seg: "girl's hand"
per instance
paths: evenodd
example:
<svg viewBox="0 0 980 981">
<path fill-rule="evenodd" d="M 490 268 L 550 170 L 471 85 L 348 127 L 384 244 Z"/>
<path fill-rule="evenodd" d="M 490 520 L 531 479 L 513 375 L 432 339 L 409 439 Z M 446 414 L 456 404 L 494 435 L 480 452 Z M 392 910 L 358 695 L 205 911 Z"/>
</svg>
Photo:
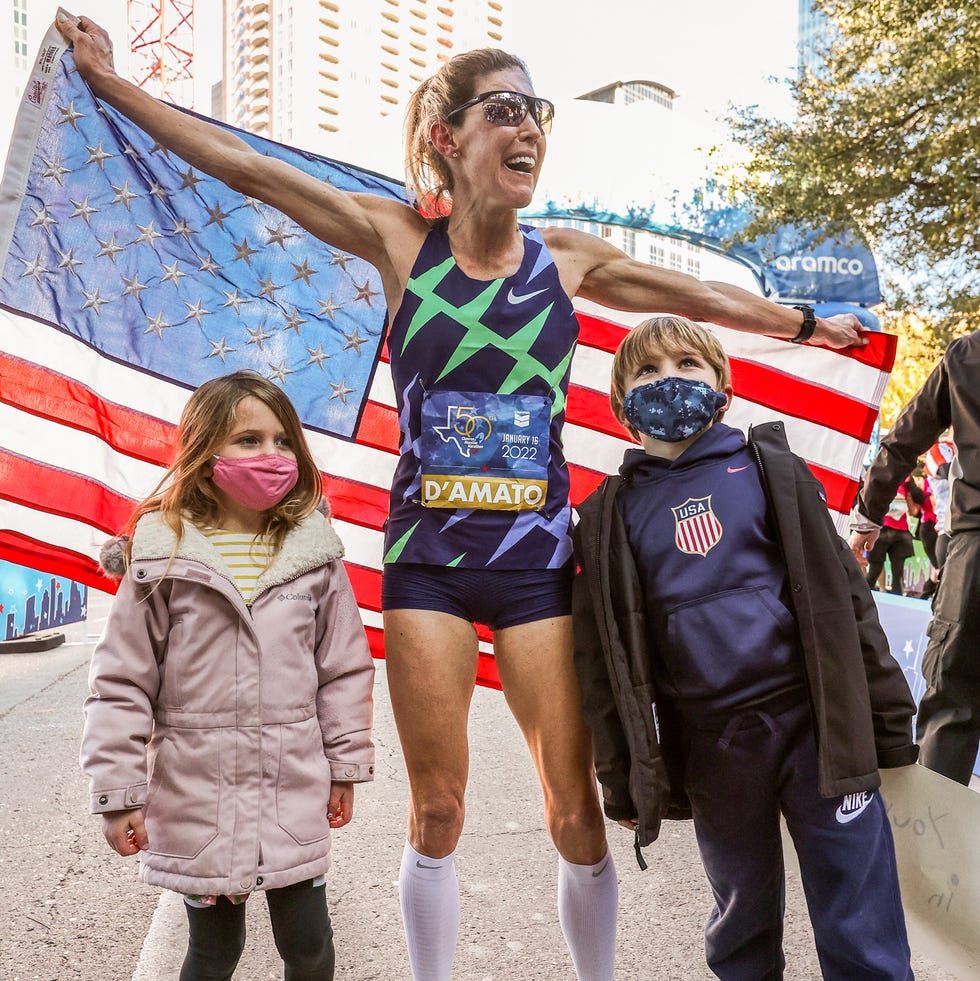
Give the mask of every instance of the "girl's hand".
<svg viewBox="0 0 980 981">
<path fill-rule="evenodd" d="M 622 819 L 616 822 L 628 830 L 633 831 L 637 828 L 638 822 L 636 819 Z"/>
<path fill-rule="evenodd" d="M 121 856 L 129 856 L 148 848 L 148 838 L 144 824 L 142 808 L 130 810 L 116 811 L 103 813 L 103 833 L 110 847 Z"/>
<path fill-rule="evenodd" d="M 352 819 L 353 809 L 354 786 L 352 782 L 335 782 L 331 786 L 331 792 L 327 812 L 328 821 L 331 828 L 336 829 L 344 826 Z"/>
<path fill-rule="evenodd" d="M 107 33 L 92 20 L 83 16 L 75 22 L 64 17 L 59 13 L 56 18 L 56 26 L 73 48 L 76 67 L 85 80 L 89 81 L 93 75 L 104 74 L 115 74 L 111 41 Z"/>
</svg>

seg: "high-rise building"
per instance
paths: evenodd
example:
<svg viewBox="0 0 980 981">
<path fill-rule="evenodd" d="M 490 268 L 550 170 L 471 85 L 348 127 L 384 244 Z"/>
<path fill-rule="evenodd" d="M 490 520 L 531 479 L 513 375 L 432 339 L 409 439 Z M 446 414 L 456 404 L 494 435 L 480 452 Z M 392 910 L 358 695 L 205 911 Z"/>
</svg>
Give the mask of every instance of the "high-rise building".
<svg viewBox="0 0 980 981">
<path fill-rule="evenodd" d="M 827 15 L 814 7 L 814 0 L 798 0 L 799 21 L 798 34 L 798 71 L 802 75 L 805 69 L 814 74 L 824 67 L 824 59 L 821 48 L 833 26 Z"/>
<path fill-rule="evenodd" d="M 0 92 L 4 96 L 0 101 L 0 128 L 4 141 L 0 152 L 5 152 L 15 111 L 23 94 L 36 45 L 36 30 L 29 34 L 29 0 L 0 0 Z"/>
<path fill-rule="evenodd" d="M 365 132 L 390 117 L 403 119 L 405 102 L 417 85 L 457 52 L 480 46 L 507 46 L 511 30 L 508 0 L 331 0 L 225 0 L 223 115 L 229 123 L 265 136 L 311 150 L 350 157 L 347 147 L 360 152 Z"/>
</svg>

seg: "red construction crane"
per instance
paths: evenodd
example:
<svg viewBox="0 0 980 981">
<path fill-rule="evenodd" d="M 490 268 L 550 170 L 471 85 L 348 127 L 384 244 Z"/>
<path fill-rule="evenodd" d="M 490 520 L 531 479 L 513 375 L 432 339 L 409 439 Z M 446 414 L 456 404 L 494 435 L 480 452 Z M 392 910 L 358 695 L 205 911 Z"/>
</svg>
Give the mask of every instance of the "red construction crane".
<svg viewBox="0 0 980 981">
<path fill-rule="evenodd" d="M 131 58 L 130 65 L 131 75 L 137 85 L 159 98 L 193 109 L 194 100 L 194 34 L 193 30 L 194 0 L 128 0 L 128 17 Z"/>
</svg>

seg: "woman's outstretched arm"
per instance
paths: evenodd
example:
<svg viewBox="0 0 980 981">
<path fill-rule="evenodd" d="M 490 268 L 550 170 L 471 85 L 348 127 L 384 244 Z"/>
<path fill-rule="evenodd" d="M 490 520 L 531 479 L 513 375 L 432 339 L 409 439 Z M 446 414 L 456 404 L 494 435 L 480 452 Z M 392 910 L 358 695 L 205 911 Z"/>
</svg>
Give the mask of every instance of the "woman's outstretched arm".
<svg viewBox="0 0 980 981">
<path fill-rule="evenodd" d="M 702 281 L 687 275 L 638 262 L 607 242 L 581 231 L 563 228 L 545 230 L 549 247 L 556 259 L 567 291 L 611 308 L 641 312 L 671 313 L 735 329 L 788 338 L 796 337 L 802 325 L 802 314 L 797 310 L 781 306 L 741 288 L 726 283 Z M 831 318 L 817 318 L 813 341 L 835 349 L 866 344 L 859 321 L 852 314 L 842 314 Z"/>
<path fill-rule="evenodd" d="M 123 114 L 157 141 L 191 165 L 241 193 L 276 207 L 321 240 L 373 263 L 381 272 L 389 302 L 400 297 L 400 286 L 390 256 L 402 253 L 409 245 L 404 236 L 414 239 L 424 234 L 424 222 L 408 205 L 374 195 L 343 192 L 283 161 L 259 153 L 233 133 L 206 120 L 184 113 L 152 97 L 115 73 L 111 42 L 106 31 L 84 16 L 76 23 L 58 16 L 57 27 L 73 46 L 76 68 L 97 96 Z"/>
</svg>

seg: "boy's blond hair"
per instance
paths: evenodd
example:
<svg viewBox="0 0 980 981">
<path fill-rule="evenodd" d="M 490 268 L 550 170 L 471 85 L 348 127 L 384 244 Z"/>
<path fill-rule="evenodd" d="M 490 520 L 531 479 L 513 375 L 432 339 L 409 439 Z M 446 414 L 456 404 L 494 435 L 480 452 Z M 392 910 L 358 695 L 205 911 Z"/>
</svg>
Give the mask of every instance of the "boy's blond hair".
<svg viewBox="0 0 980 981">
<path fill-rule="evenodd" d="M 729 361 L 720 343 L 712 332 L 705 327 L 682 317 L 672 316 L 660 316 L 648 319 L 635 326 L 618 346 L 613 362 L 610 396 L 612 411 L 619 422 L 624 425 L 634 438 L 639 439 L 639 435 L 626 419 L 623 412 L 623 403 L 629 383 L 638 369 L 655 353 L 665 353 L 673 356 L 691 352 L 700 354 L 715 372 L 717 380 L 715 387 L 719 392 L 731 384 L 731 373 Z"/>
</svg>

